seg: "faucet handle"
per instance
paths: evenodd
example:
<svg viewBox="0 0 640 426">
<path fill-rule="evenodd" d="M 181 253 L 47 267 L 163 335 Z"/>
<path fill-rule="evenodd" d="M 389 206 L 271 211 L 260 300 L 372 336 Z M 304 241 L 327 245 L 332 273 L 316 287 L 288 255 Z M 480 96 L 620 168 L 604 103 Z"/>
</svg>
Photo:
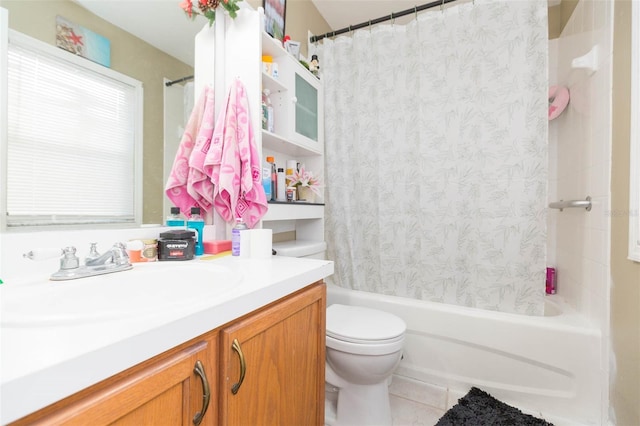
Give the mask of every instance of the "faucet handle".
<svg viewBox="0 0 640 426">
<path fill-rule="evenodd" d="M 124 243 L 120 242 L 115 242 L 111 250 L 113 255 L 112 259 L 116 265 L 123 265 L 130 264 L 128 255 L 126 251 L 126 247 Z"/>
<path fill-rule="evenodd" d="M 38 261 L 49 259 L 63 255 L 63 249 L 55 248 L 38 248 L 29 251 L 29 252 L 23 254 L 23 257 L 31 260 Z"/>
<path fill-rule="evenodd" d="M 74 269 L 79 268 L 80 260 L 75 254 L 76 252 L 76 248 L 72 246 L 68 246 L 70 247 L 65 247 L 62 251 L 63 256 L 60 260 L 60 269 L 63 270 Z"/>
</svg>

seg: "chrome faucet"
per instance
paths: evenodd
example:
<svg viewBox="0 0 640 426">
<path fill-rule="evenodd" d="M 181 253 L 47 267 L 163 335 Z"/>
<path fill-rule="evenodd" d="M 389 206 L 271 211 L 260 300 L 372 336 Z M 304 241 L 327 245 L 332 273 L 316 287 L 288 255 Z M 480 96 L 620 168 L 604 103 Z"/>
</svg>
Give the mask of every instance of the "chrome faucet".
<svg viewBox="0 0 640 426">
<path fill-rule="evenodd" d="M 86 259 L 84 265 L 80 267 L 80 261 L 76 254 L 76 248 L 71 246 L 61 250 L 60 269 L 49 277 L 55 281 L 76 279 L 98 275 L 123 271 L 132 269 L 125 247 L 124 243 L 116 243 L 107 251 L 101 255 L 98 254 L 94 242 L 92 244 L 90 256 Z M 23 256 L 34 260 L 38 260 L 38 254 L 31 251 Z"/>
<path fill-rule="evenodd" d="M 85 266 L 90 267 L 96 267 L 104 265 L 114 264 L 117 266 L 126 265 L 131 266 L 123 243 L 115 243 L 111 249 L 107 251 L 103 254 L 95 258 L 87 259 L 85 262 Z"/>
</svg>

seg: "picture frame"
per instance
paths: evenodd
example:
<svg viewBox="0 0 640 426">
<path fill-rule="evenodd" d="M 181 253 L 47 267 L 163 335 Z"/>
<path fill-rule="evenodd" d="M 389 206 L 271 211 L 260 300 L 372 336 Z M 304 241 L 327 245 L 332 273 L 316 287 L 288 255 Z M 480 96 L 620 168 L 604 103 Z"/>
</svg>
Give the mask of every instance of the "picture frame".
<svg viewBox="0 0 640 426">
<path fill-rule="evenodd" d="M 263 5 L 265 16 L 265 31 L 274 38 L 282 42 L 284 40 L 285 32 L 286 2 L 286 0 L 263 0 Z"/>
</svg>

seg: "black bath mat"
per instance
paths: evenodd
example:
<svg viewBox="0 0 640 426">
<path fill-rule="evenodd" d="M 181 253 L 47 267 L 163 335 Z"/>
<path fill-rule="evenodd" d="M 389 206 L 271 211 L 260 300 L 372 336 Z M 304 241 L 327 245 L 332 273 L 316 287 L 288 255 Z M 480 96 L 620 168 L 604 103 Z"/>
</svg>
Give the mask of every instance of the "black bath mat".
<svg viewBox="0 0 640 426">
<path fill-rule="evenodd" d="M 541 419 L 523 413 L 518 409 L 502 402 L 496 399 L 489 394 L 477 388 L 472 387 L 468 394 L 458 400 L 458 403 L 445 413 L 443 417 L 439 420 L 436 426 L 553 426 L 553 424 Z"/>
</svg>

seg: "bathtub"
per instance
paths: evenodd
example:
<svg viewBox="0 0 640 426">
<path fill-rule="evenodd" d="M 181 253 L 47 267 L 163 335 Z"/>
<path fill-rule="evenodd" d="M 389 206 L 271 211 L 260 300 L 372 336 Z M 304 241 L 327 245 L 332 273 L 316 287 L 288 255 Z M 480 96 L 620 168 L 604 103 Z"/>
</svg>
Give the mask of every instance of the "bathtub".
<svg viewBox="0 0 640 426">
<path fill-rule="evenodd" d="M 351 290 L 329 285 L 327 289 L 327 305 L 335 303 L 362 306 L 383 310 L 401 317 L 407 324 L 407 328 L 403 358 L 394 374 L 456 391 L 466 391 L 472 386 L 479 387 L 501 400 L 532 414 L 538 413 L 548 419 L 570 419 L 580 424 L 599 424 L 601 416 L 600 374 L 601 362 L 601 332 L 568 306 L 557 296 L 546 296 L 545 316 L 535 317 L 478 309 Z"/>
</svg>

